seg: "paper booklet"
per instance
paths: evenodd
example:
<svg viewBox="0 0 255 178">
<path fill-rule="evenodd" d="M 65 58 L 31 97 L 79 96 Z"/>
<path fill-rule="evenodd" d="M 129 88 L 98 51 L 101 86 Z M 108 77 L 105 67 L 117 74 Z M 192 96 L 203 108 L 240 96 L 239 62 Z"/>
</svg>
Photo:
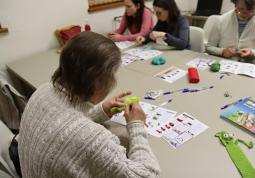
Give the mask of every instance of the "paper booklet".
<svg viewBox="0 0 255 178">
<path fill-rule="evenodd" d="M 255 66 L 254 64 L 238 62 L 229 60 L 221 60 L 220 63 L 221 64 L 220 71 L 222 72 L 226 72 L 236 74 L 246 75 L 251 77 L 255 78 Z"/>
<path fill-rule="evenodd" d="M 178 112 L 163 108 L 144 102 L 139 102 L 144 111 L 146 115 L 146 121 L 144 127 L 149 134 L 156 137 L 161 137 L 166 141 L 173 147 L 176 148 L 178 147 L 187 141 L 195 137 L 206 130 L 209 127 L 204 124 L 192 116 L 186 113 L 183 113 L 176 117 L 175 117 Z M 119 123 L 126 126 L 126 122 L 122 112 L 114 116 L 111 120 L 115 122 Z"/>
</svg>

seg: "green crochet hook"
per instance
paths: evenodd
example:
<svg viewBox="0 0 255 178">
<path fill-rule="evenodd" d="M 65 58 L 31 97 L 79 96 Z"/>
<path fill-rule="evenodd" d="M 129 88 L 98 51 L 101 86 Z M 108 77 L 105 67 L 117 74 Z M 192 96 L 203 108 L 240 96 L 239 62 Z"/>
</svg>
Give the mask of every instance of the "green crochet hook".
<svg viewBox="0 0 255 178">
<path fill-rule="evenodd" d="M 253 148 L 253 144 L 250 140 L 250 142 L 245 142 L 244 140 L 238 139 L 233 137 L 233 134 L 230 134 L 226 131 L 222 131 L 215 134 L 215 136 L 219 138 L 221 142 L 226 148 L 232 160 L 239 171 L 243 178 L 255 178 L 255 170 L 245 155 L 241 149 L 238 145 L 238 143 L 242 143 L 248 147 L 249 149 Z"/>
</svg>

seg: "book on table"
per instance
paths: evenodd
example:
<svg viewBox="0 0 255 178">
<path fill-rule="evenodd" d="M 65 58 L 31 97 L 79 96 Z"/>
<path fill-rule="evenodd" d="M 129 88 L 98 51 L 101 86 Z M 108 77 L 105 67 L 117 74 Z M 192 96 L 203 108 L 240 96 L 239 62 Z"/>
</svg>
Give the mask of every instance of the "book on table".
<svg viewBox="0 0 255 178">
<path fill-rule="evenodd" d="M 255 133 L 255 101 L 249 98 L 245 98 L 247 99 L 244 99 L 230 107 L 225 110 L 221 115 L 222 118 L 229 120 L 241 126 L 254 133 Z"/>
</svg>

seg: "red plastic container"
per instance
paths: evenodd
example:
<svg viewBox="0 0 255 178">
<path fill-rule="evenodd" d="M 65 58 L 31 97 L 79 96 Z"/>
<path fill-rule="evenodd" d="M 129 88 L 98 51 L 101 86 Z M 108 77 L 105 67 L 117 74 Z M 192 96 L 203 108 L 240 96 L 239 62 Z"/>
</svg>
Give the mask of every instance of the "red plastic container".
<svg viewBox="0 0 255 178">
<path fill-rule="evenodd" d="M 91 31 L 91 26 L 88 24 L 86 24 L 84 28 L 86 32 L 87 31 Z"/>
<path fill-rule="evenodd" d="M 196 68 L 191 67 L 187 69 L 189 70 L 188 71 L 189 79 L 190 83 L 198 83 L 200 80 L 199 76 L 198 71 Z"/>
</svg>

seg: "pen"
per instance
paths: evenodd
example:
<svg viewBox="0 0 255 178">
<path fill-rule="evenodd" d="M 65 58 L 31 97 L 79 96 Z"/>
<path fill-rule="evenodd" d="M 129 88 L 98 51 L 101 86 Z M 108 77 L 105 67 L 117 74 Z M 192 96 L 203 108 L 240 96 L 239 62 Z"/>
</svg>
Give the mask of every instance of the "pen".
<svg viewBox="0 0 255 178">
<path fill-rule="evenodd" d="M 168 92 L 164 92 L 163 95 L 173 94 L 172 93 L 174 92 L 169 91 Z"/>
<path fill-rule="evenodd" d="M 221 79 L 225 76 L 223 75 L 222 75 L 218 78 Z"/>
<path fill-rule="evenodd" d="M 179 90 L 172 91 L 168 91 L 163 93 L 163 95 L 167 95 L 175 93 L 183 90 L 184 89 L 177 89 Z"/>
<path fill-rule="evenodd" d="M 192 89 L 188 91 L 191 92 L 197 92 L 201 90 L 196 89 Z"/>
<path fill-rule="evenodd" d="M 236 104 L 244 100 L 245 99 L 246 99 L 245 97 L 244 99 L 240 99 L 237 101 L 231 103 L 223 106 L 224 107 L 219 108 L 222 110 L 228 108 L 228 107 Z M 251 98 L 252 97 L 247 97 L 247 98 Z"/>
<path fill-rule="evenodd" d="M 154 98 L 147 96 L 145 97 L 143 98 L 145 99 L 152 100 L 156 100 Z"/>
<path fill-rule="evenodd" d="M 184 93 L 186 93 L 190 91 L 188 88 L 185 88 L 181 91 Z"/>
<path fill-rule="evenodd" d="M 173 100 L 171 99 L 167 100 L 169 101 L 164 102 L 159 105 L 158 106 L 158 107 L 163 106 L 171 102 Z"/>
<path fill-rule="evenodd" d="M 156 107 L 151 110 L 152 111 L 156 110 L 156 109 L 169 103 L 173 100 L 171 99 L 169 99 L 169 100 L 160 104 Z"/>
<path fill-rule="evenodd" d="M 163 95 L 166 95 L 173 94 L 173 93 L 181 91 L 182 93 L 186 93 L 190 92 L 193 93 L 191 92 L 196 92 L 205 90 L 214 88 L 214 86 L 210 86 L 208 87 L 204 87 L 197 89 L 193 89 L 185 88 L 173 91 L 168 91 L 163 93 Z"/>
<path fill-rule="evenodd" d="M 201 58 L 200 57 L 198 64 L 197 63 L 197 67 L 198 69 L 201 62 Z"/>
</svg>

